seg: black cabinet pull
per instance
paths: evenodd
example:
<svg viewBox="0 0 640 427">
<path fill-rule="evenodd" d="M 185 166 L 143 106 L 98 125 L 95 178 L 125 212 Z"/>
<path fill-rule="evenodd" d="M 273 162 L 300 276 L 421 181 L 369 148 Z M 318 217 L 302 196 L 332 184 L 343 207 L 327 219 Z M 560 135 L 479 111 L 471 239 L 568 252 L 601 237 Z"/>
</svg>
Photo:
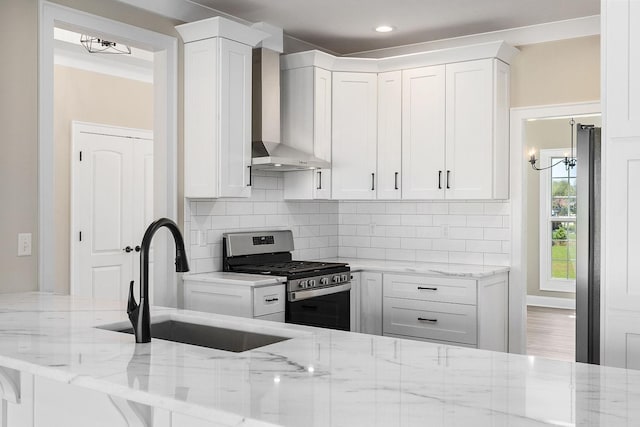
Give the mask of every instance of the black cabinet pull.
<svg viewBox="0 0 640 427">
<path fill-rule="evenodd" d="M 433 319 L 418 317 L 417 319 L 420 321 L 428 322 L 433 323 L 437 323 L 438 321 L 437 319 Z"/>
<path fill-rule="evenodd" d="M 280 299 L 276 298 L 272 298 L 268 299 L 265 299 L 265 302 L 269 303 L 272 302 L 276 302 Z"/>
<path fill-rule="evenodd" d="M 394 183 L 395 181 L 395 190 L 396 190 L 400 189 L 398 187 L 398 177 L 399 173 L 397 172 L 395 172 Z"/>
<path fill-rule="evenodd" d="M 441 182 L 442 172 L 440 169 L 438 172 L 438 189 L 442 189 Z"/>
<path fill-rule="evenodd" d="M 417 289 L 420 290 L 427 290 L 436 291 L 439 289 L 436 287 L 424 287 L 418 286 Z"/>
<path fill-rule="evenodd" d="M 450 189 L 450 170 L 447 170 L 446 183 L 446 189 Z"/>
<path fill-rule="evenodd" d="M 372 183 L 371 190 L 374 191 L 375 189 L 375 173 L 371 173 Z"/>
<path fill-rule="evenodd" d="M 249 183 L 246 185 L 250 187 L 252 186 L 252 166 L 250 165 L 248 166 L 247 166 L 249 170 Z"/>
<path fill-rule="evenodd" d="M 319 171 L 317 172 L 318 180 L 318 184 L 317 188 L 318 190 L 322 189 L 322 176 L 321 171 Z"/>
</svg>

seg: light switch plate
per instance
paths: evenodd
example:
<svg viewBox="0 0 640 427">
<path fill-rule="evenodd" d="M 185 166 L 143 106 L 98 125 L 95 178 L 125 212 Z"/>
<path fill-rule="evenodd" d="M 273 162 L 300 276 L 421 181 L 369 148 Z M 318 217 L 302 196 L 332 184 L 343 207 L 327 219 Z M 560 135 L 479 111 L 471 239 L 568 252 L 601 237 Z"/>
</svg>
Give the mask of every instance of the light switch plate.
<svg viewBox="0 0 640 427">
<path fill-rule="evenodd" d="M 18 256 L 30 256 L 32 253 L 32 233 L 18 233 Z"/>
</svg>

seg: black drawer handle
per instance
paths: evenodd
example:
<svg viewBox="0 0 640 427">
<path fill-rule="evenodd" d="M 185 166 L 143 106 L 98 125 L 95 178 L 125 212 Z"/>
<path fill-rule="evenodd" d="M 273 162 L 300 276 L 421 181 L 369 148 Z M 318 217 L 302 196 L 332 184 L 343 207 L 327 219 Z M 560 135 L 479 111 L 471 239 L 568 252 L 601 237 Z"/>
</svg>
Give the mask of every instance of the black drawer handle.
<svg viewBox="0 0 640 427">
<path fill-rule="evenodd" d="M 418 317 L 418 320 L 421 321 L 433 323 L 437 323 L 438 321 L 438 319 L 433 319 Z"/>
<path fill-rule="evenodd" d="M 420 290 L 427 290 L 436 291 L 439 289 L 436 287 L 424 287 L 418 286 L 417 289 Z"/>
<path fill-rule="evenodd" d="M 316 189 L 321 190 L 322 188 L 322 175 L 321 171 L 319 171 L 317 172 L 318 180 L 318 185 Z"/>
<path fill-rule="evenodd" d="M 438 172 L 438 189 L 442 189 L 441 181 L 442 179 L 442 172 L 440 169 Z"/>
<path fill-rule="evenodd" d="M 375 173 L 371 173 L 371 190 L 374 191 L 375 189 Z"/>
<path fill-rule="evenodd" d="M 247 166 L 247 167 L 249 171 L 249 181 L 247 185 L 249 187 L 253 186 L 252 185 L 252 167 L 251 165 Z"/>
<path fill-rule="evenodd" d="M 268 303 L 272 302 L 276 302 L 280 299 L 276 298 L 272 298 L 268 299 L 263 300 Z"/>
<path fill-rule="evenodd" d="M 398 179 L 399 173 L 397 172 L 395 172 L 394 184 L 395 190 L 398 190 L 399 189 L 398 184 Z"/>
<path fill-rule="evenodd" d="M 446 189 L 450 189 L 450 170 L 447 170 L 446 183 Z"/>
</svg>

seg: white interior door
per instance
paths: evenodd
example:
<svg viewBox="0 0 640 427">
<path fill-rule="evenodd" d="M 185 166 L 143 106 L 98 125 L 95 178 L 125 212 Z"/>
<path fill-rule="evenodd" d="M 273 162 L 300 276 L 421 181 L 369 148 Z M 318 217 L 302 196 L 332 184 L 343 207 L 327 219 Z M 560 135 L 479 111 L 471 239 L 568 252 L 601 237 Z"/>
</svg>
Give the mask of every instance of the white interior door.
<svg viewBox="0 0 640 427">
<path fill-rule="evenodd" d="M 139 253 L 133 249 L 142 242 L 142 235 L 153 214 L 153 144 L 151 132 L 138 130 L 111 127 L 73 122 L 72 128 L 73 141 L 72 182 L 72 294 L 98 298 L 126 300 L 129 282 L 137 279 Z"/>
</svg>

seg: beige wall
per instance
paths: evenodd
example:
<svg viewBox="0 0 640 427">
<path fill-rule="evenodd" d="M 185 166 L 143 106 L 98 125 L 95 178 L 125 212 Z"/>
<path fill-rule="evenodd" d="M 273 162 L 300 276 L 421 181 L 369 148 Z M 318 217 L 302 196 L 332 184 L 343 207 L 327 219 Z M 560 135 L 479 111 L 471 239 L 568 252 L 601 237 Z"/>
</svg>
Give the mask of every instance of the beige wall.
<svg viewBox="0 0 640 427">
<path fill-rule="evenodd" d="M 537 296 L 567 298 L 575 298 L 575 293 L 544 291 L 539 290 L 540 249 L 539 244 L 540 196 L 540 172 L 535 171 L 527 165 L 527 231 L 527 294 Z M 569 118 L 554 119 L 533 121 L 525 123 L 525 143 L 527 147 L 535 147 L 538 158 L 541 149 L 570 148 L 570 133 Z M 576 123 L 601 125 L 601 117 L 590 117 L 588 118 L 576 119 Z"/>
<path fill-rule="evenodd" d="M 515 107 L 596 101 L 600 99 L 600 36 L 594 36 L 585 37 L 521 46 L 517 46 L 520 51 L 511 65 L 511 107 Z"/>
<path fill-rule="evenodd" d="M 38 107 L 37 103 L 38 71 L 37 65 L 38 39 L 38 0 L 1 0 L 0 5 L 0 23 L 3 33 L 12 37 L 0 37 L 0 48 L 4 57 L 0 71 L 0 141 L 2 148 L 0 159 L 0 196 L 2 200 L 0 211 L 0 292 L 28 291 L 37 289 L 37 262 L 38 232 L 37 193 Z M 174 25 L 181 23 L 127 5 L 113 0 L 53 0 L 53 2 L 122 22 L 177 37 Z M 33 232 L 33 255 L 29 257 L 17 257 L 17 232 Z M 182 118 L 179 113 L 178 177 L 182 177 Z M 182 222 L 182 196 L 178 200 L 179 221 Z M 179 91 L 178 111 L 182 111 L 182 91 Z M 179 88 L 182 80 L 182 67 L 180 63 L 178 68 Z M 178 191 L 182 195 L 182 182 L 179 178 Z"/>
<path fill-rule="evenodd" d="M 55 292 L 69 294 L 70 234 L 71 138 L 71 124 L 72 120 L 108 125 L 153 130 L 153 88 L 152 84 L 61 66 L 55 66 L 54 75 L 54 114 L 55 172 L 54 180 L 55 186 L 55 225 L 56 229 L 55 244 Z"/>
<path fill-rule="evenodd" d="M 0 142 L 2 149 L 0 161 L 0 292 L 24 291 L 35 290 L 37 286 L 37 219 L 37 83 L 37 0 L 27 1 L 20 0 L 8 1 L 2 0 L 0 4 L 0 26 L 2 33 L 0 40 L 0 50 L 3 56 L 0 72 Z M 34 255 L 27 257 L 17 257 L 17 235 L 20 231 L 33 233 L 32 243 Z"/>
</svg>

